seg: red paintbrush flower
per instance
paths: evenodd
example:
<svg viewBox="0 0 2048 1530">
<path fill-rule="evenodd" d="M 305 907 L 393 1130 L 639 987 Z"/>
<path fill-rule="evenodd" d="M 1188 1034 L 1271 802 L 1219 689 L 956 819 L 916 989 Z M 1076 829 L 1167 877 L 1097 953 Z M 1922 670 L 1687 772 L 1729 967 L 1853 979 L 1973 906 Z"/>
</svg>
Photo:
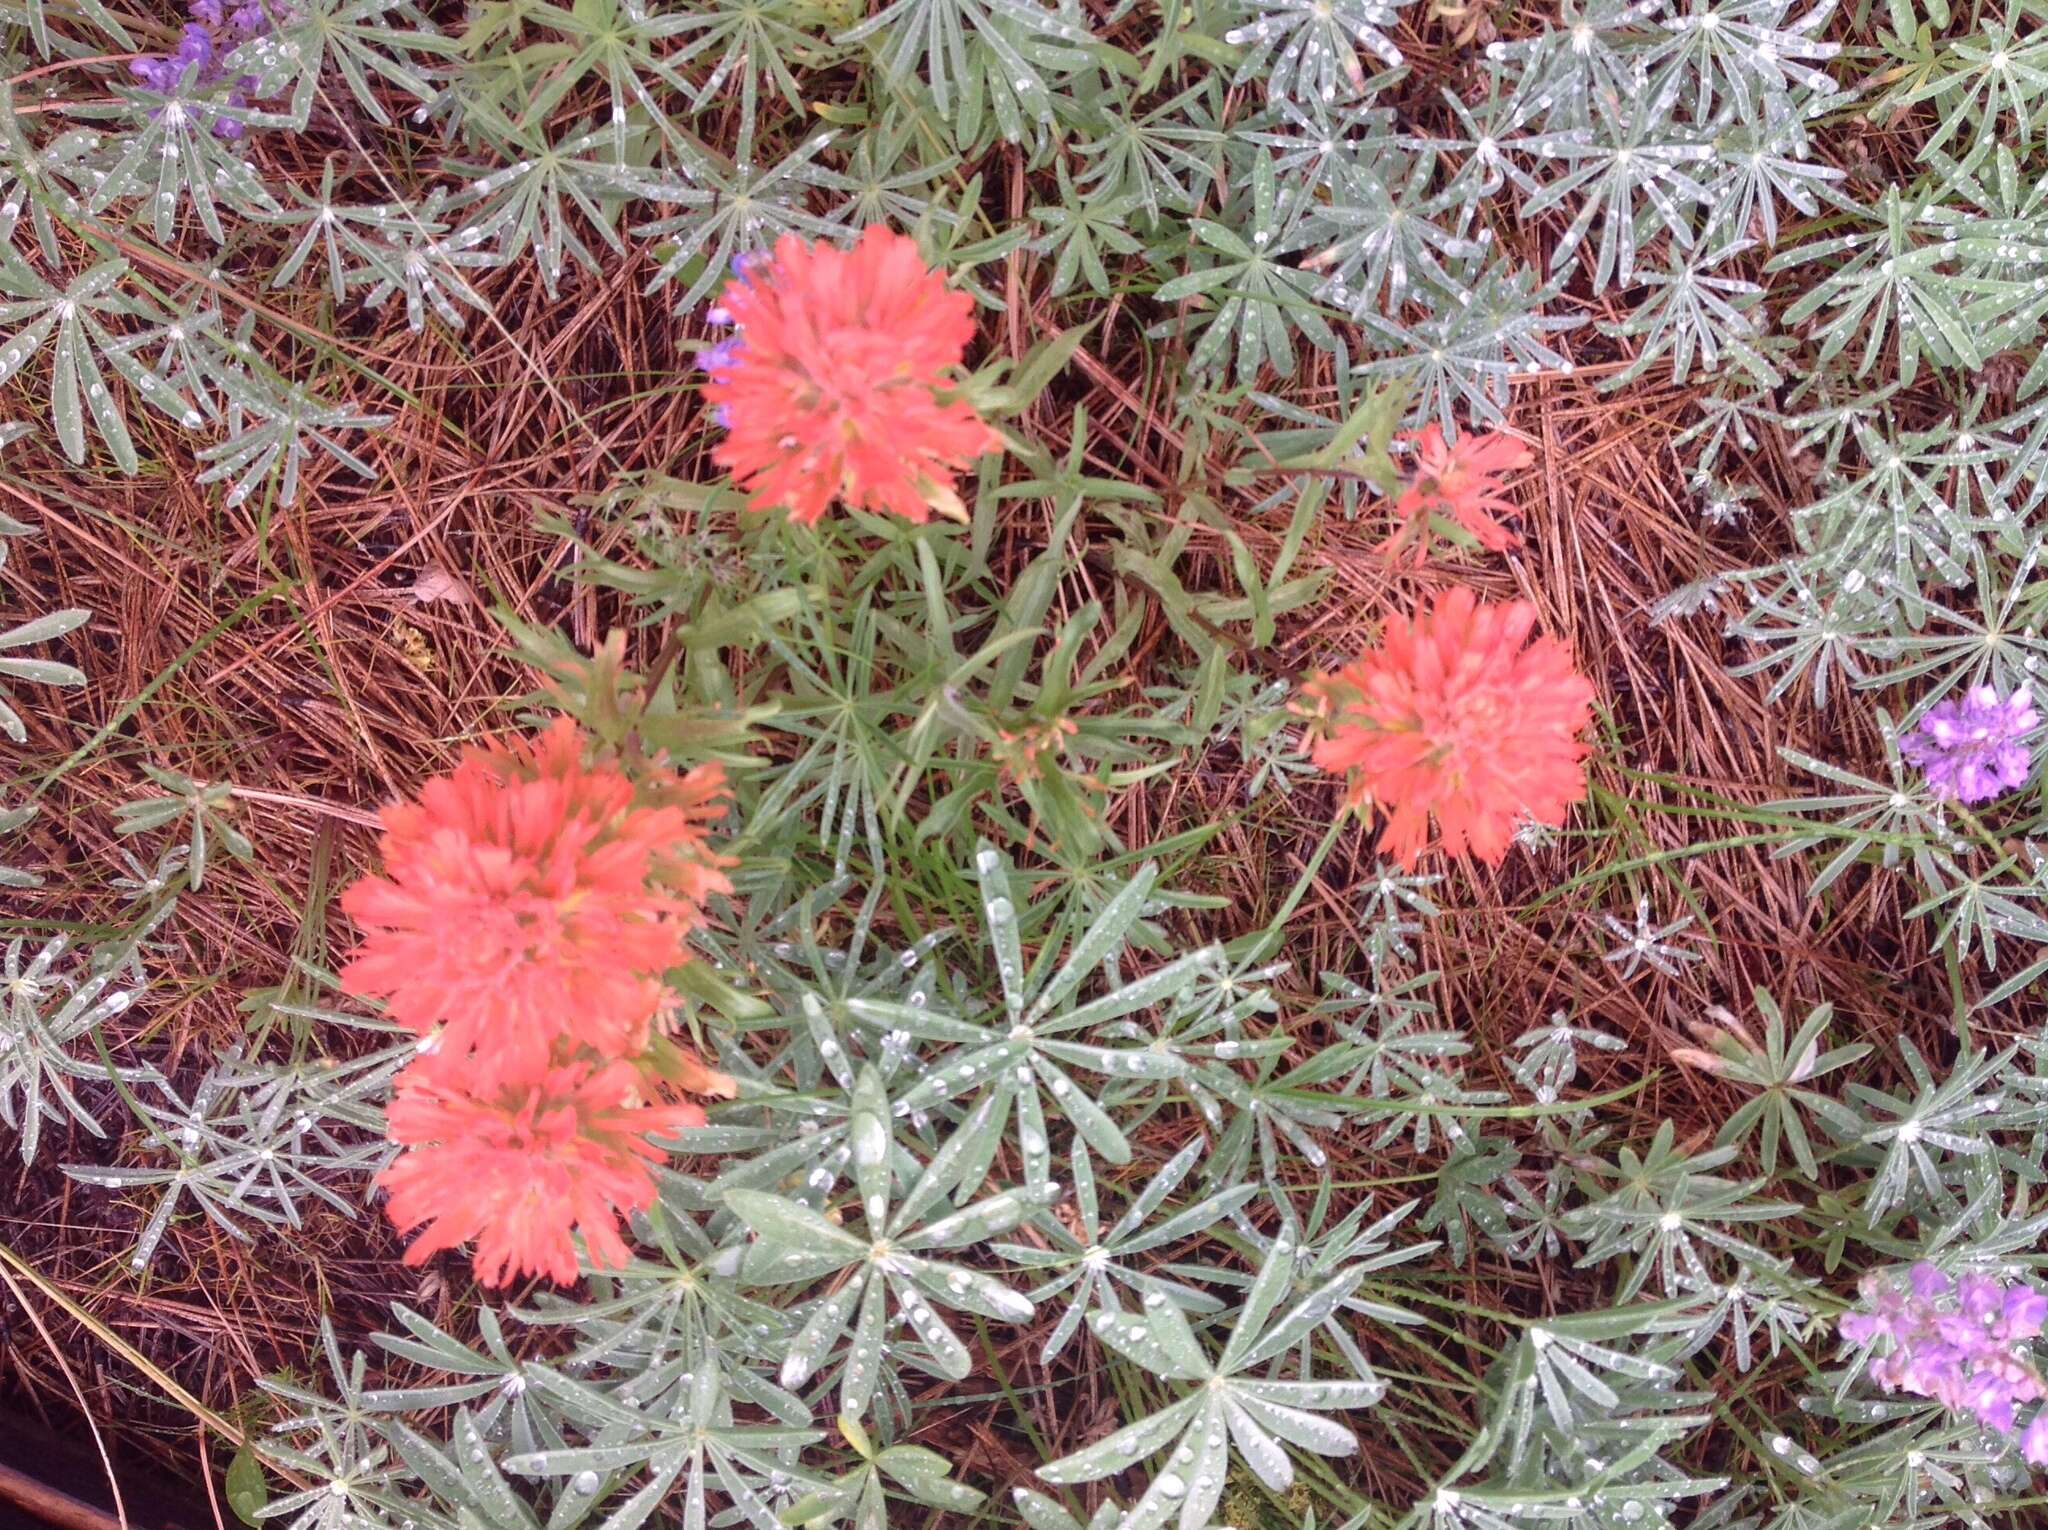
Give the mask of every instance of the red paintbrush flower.
<svg viewBox="0 0 2048 1530">
<path fill-rule="evenodd" d="M 1528 465 L 1533 459 L 1525 444 L 1500 432 L 1462 436 L 1455 445 L 1447 444 L 1439 427 L 1434 423 L 1407 437 L 1417 444 L 1417 468 L 1393 507 L 1401 525 L 1381 548 L 1392 551 L 1413 538 L 1418 562 L 1422 560 L 1429 516 L 1436 515 L 1451 520 L 1492 551 L 1519 546 L 1519 538 L 1494 517 L 1516 513 L 1516 506 L 1503 495 L 1497 475 Z"/>
<path fill-rule="evenodd" d="M 538 1081 L 481 1097 L 449 1086 L 415 1067 L 402 1075 L 389 1114 L 389 1136 L 407 1149 L 377 1180 L 389 1194 L 388 1215 L 401 1232 L 425 1225 L 406 1251 L 406 1263 L 416 1265 L 439 1252 L 473 1240 L 475 1273 L 486 1286 L 534 1273 L 568 1285 L 579 1277 L 573 1234 L 580 1232 L 594 1263 L 615 1269 L 630 1256 L 619 1230 L 620 1215 L 650 1206 L 656 1189 L 649 1166 L 665 1156 L 648 1137 L 705 1124 L 702 1108 L 688 1103 L 642 1103 L 642 1075 L 632 1064 L 579 1062 L 549 1068 Z"/>
<path fill-rule="evenodd" d="M 1592 685 L 1574 671 L 1564 643 L 1531 635 L 1537 613 L 1526 601 L 1482 606 L 1462 587 L 1442 595 L 1426 613 L 1388 620 L 1381 647 L 1331 675 L 1318 675 L 1305 688 L 1320 722 L 1311 757 L 1323 769 L 1351 774 L 1350 802 L 1373 802 L 1389 813 L 1381 842 L 1388 853 L 1412 867 L 1428 841 L 1430 815 L 1436 816 L 1445 850 L 1498 863 L 1522 818 L 1559 826 L 1568 807 L 1585 795 L 1583 760 L 1589 748 L 1575 737 L 1591 719 Z"/>
<path fill-rule="evenodd" d="M 575 725 L 563 719 L 535 741 L 471 751 L 452 775 L 427 782 L 417 802 L 394 805 L 382 813 L 385 875 L 366 877 L 345 890 L 341 904 L 367 936 L 340 976 L 346 992 L 387 999 L 389 1014 L 425 1038 L 442 1027 L 422 1065 L 479 1092 L 534 1082 L 549 1070 L 558 1041 L 587 1047 L 604 1060 L 640 1054 L 667 997 L 661 974 L 688 958 L 685 937 L 702 919 L 701 899 L 727 888 L 720 858 L 708 848 L 706 821 L 717 815 L 724 782 L 717 766 L 660 776 L 639 791 L 615 767 L 584 765 L 586 741 Z"/>
<path fill-rule="evenodd" d="M 892 513 L 922 524 L 935 507 L 963 519 L 953 477 L 977 456 L 1000 446 L 1000 438 L 965 402 L 939 400 L 974 333 L 970 299 L 926 268 L 913 240 L 875 225 L 848 251 L 783 235 L 770 258 L 739 262 L 714 317 L 735 327 L 735 336 L 705 354 L 705 396 L 727 434 L 713 457 L 760 506 L 784 505 L 793 521 L 815 523 L 836 498 L 854 508 Z"/>
</svg>

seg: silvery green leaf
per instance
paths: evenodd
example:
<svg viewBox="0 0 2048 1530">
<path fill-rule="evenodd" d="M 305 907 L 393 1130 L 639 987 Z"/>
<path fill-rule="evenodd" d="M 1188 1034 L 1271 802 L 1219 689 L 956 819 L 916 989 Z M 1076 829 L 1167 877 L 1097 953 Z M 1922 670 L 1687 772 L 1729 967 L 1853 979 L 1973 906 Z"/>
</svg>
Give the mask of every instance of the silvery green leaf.
<svg viewBox="0 0 2048 1530">
<path fill-rule="evenodd" d="M 1120 1472 L 1167 1446 L 1209 1401 L 1204 1394 L 1196 1393 L 1123 1428 L 1088 1447 L 1040 1467 L 1037 1474 L 1044 1480 L 1058 1484 L 1088 1482 Z"/>
<path fill-rule="evenodd" d="M 1075 1030 L 1112 1020 L 1161 1002 L 1182 989 L 1192 979 L 1216 967 L 1222 960 L 1221 946 L 1209 945 L 1187 954 L 1145 976 L 1117 988 L 1095 1000 L 1077 1007 L 1060 1018 L 1061 1030 Z"/>
<path fill-rule="evenodd" d="M 844 1329 L 857 1301 L 873 1278 L 857 1277 L 817 1300 L 799 1332 L 791 1339 L 779 1373 L 781 1384 L 788 1388 L 800 1388 L 822 1367 Z"/>
<path fill-rule="evenodd" d="M 1053 1500 L 1030 1489 L 1018 1487 L 1012 1489 L 1012 1501 L 1028 1530 L 1083 1530 L 1081 1523 Z"/>
<path fill-rule="evenodd" d="M 1021 1016 L 1025 1005 L 1025 973 L 1015 907 L 1008 888 L 1012 870 L 1008 859 L 986 844 L 975 854 L 975 867 L 981 892 L 984 919 L 1006 1008 L 1013 1017 Z"/>
<path fill-rule="evenodd" d="M 1048 1039 L 1039 1042 L 1037 1049 L 1047 1057 L 1107 1075 L 1158 1080 L 1181 1077 L 1187 1065 L 1173 1052 L 1134 1048 L 1119 1048 Z"/>
<path fill-rule="evenodd" d="M 820 1058 L 831 1072 L 840 1088 L 852 1091 L 856 1084 L 845 1052 L 830 1018 L 815 994 L 806 994 L 801 997 L 800 1011 Z"/>
<path fill-rule="evenodd" d="M 862 1067 L 853 1088 L 848 1133 L 856 1185 L 859 1189 L 863 1212 L 873 1228 L 880 1229 L 887 1220 L 890 1186 L 891 1123 L 886 1092 L 878 1072 L 871 1065 Z"/>
<path fill-rule="evenodd" d="M 923 1503 L 964 1513 L 974 1512 L 986 1499 L 986 1494 L 951 1478 L 953 1462 L 935 1452 L 915 1445 L 899 1445 L 883 1450 L 874 1462 L 881 1471 L 901 1484 Z"/>
<path fill-rule="evenodd" d="M 998 1148 L 1010 1098 L 1005 1092 L 986 1095 L 967 1119 L 956 1128 L 926 1166 L 890 1221 L 892 1235 L 919 1224 L 930 1209 L 957 1188 L 963 1195 L 982 1182 Z"/>
<path fill-rule="evenodd" d="M 1235 1372 L 1247 1371 L 1285 1352 L 1333 1315 L 1356 1288 L 1366 1271 L 1360 1268 L 1343 1271 L 1302 1298 L 1232 1360 L 1231 1351 L 1237 1349 L 1237 1333 L 1244 1332 L 1258 1288 L 1246 1300 L 1246 1317 L 1242 1317 L 1221 1365 Z M 1290 1261 L 1282 1251 L 1285 1245 L 1276 1245 L 1269 1267 L 1289 1267 Z"/>
<path fill-rule="evenodd" d="M 1199 1161 L 1205 1148 L 1204 1140 L 1198 1135 L 1193 1137 L 1162 1166 L 1133 1201 L 1113 1229 L 1112 1237 L 1125 1236 L 1136 1231 L 1177 1188 Z"/>
<path fill-rule="evenodd" d="M 1140 918 L 1157 876 L 1157 866 L 1148 863 L 1111 898 L 1080 938 L 1072 945 L 1066 960 L 1033 1001 L 1026 1016 L 1026 1023 L 1035 1024 L 1046 1017 L 1125 943 L 1130 932 Z"/>
<path fill-rule="evenodd" d="M 885 1030 L 899 1030 L 923 1040 L 971 1045 L 986 1041 L 988 1032 L 982 1027 L 935 1012 L 928 1007 L 862 997 L 848 997 L 843 1002 L 848 1011 L 863 1020 Z"/>
<path fill-rule="evenodd" d="M 1228 1434 L 1220 1398 L 1211 1397 L 1207 1407 L 1186 1433 L 1181 1444 L 1155 1479 L 1153 1486 L 1162 1490 L 1179 1486 L 1166 1478 L 1173 1473 L 1185 1484 L 1186 1498 L 1181 1508 L 1181 1530 L 1205 1530 L 1229 1478 Z"/>
<path fill-rule="evenodd" d="M 1128 1141 L 1107 1111 L 1085 1090 L 1046 1058 L 1034 1059 L 1035 1069 L 1082 1140 L 1108 1161 L 1119 1164 L 1130 1161 L 1131 1149 Z M 1050 1051 L 1052 1044 L 1046 1043 L 1045 1050 Z"/>
<path fill-rule="evenodd" d="M 1176 1305 L 1150 1292 L 1137 1313 L 1105 1309 L 1089 1314 L 1089 1327 L 1099 1342 L 1141 1368 L 1168 1379 L 1187 1381 L 1206 1380 L 1214 1371 L 1196 1341 L 1184 1315 Z"/>
<path fill-rule="evenodd" d="M 1234 1395 L 1226 1392 L 1222 1402 L 1231 1440 L 1240 1456 L 1263 1483 L 1275 1492 L 1283 1492 L 1293 1485 L 1294 1475 L 1292 1462 L 1284 1448 L 1249 1414 L 1242 1408 Z"/>
<path fill-rule="evenodd" d="M 1268 1399 L 1255 1383 L 1233 1386 L 1230 1392 L 1231 1401 L 1264 1429 L 1290 1443 L 1324 1456 L 1342 1456 L 1356 1453 L 1358 1439 L 1350 1430 L 1317 1414 Z"/>
<path fill-rule="evenodd" d="M 1029 1321 L 1035 1309 L 1030 1300 L 991 1276 L 965 1267 L 906 1256 L 902 1261 L 910 1278 L 931 1295 L 950 1307 L 1013 1323 Z"/>
<path fill-rule="evenodd" d="M 1348 1410 L 1370 1407 L 1386 1394 L 1386 1383 L 1377 1379 L 1335 1379 L 1319 1381 L 1283 1381 L 1239 1376 L 1233 1380 L 1233 1388 L 1243 1395 L 1255 1396 L 1284 1406 L 1292 1410 Z"/>
<path fill-rule="evenodd" d="M 1214 1192 L 1135 1236 L 1124 1235 L 1121 1246 L 1128 1252 L 1135 1253 L 1172 1243 L 1205 1230 L 1255 1197 L 1260 1189 L 1255 1183 Z M 1115 1238 L 1124 1231 L 1126 1223 L 1137 1226 L 1128 1215 L 1110 1235 Z M 1189 1147 L 1198 1149 L 1202 1145 L 1199 1138 L 1190 1142 Z"/>
<path fill-rule="evenodd" d="M 1246 1295 L 1218 1364 L 1219 1373 L 1230 1374 L 1247 1368 L 1253 1348 L 1261 1336 L 1272 1313 L 1287 1293 L 1295 1277 L 1295 1245 L 1283 1234 L 1274 1239 L 1257 1277 Z"/>
<path fill-rule="evenodd" d="M 0 647 L 19 647 L 28 643 L 42 643 L 78 630 L 92 620 L 92 611 L 75 610 L 54 610 L 47 615 L 0 633 Z M 84 684 L 84 676 L 78 676 L 78 680 L 53 680 L 52 684 Z M 24 660 L 14 660 L 14 664 L 23 664 Z"/>
<path fill-rule="evenodd" d="M 857 1418 L 865 1412 L 881 1379 L 884 1364 L 886 1321 L 886 1281 L 872 1277 L 867 1280 L 841 1377 L 840 1412 Z"/>
<path fill-rule="evenodd" d="M 1048 1189 L 1019 1188 L 1006 1190 L 900 1236 L 900 1245 L 906 1249 L 925 1250 L 963 1247 L 984 1241 L 1009 1231 L 1049 1202 Z"/>
<path fill-rule="evenodd" d="M 1025 1040 L 1008 1040 L 963 1054 L 953 1053 L 898 1099 L 897 1107 L 906 1113 L 928 1110 L 939 1103 L 974 1089 L 986 1087 L 1029 1053 L 1032 1044 Z"/>
<path fill-rule="evenodd" d="M 841 1268 L 865 1256 L 868 1245 L 815 1212 L 782 1197 L 745 1189 L 726 1190 L 723 1202 L 761 1237 L 748 1252 L 744 1265 L 748 1278 L 761 1283 L 782 1284 L 807 1281 Z"/>
<path fill-rule="evenodd" d="M 923 1294 L 909 1285 L 900 1285 L 896 1291 L 904 1318 L 927 1351 L 929 1367 L 935 1374 L 954 1380 L 964 1380 L 973 1370 L 973 1360 L 965 1346 Z M 916 1285 L 925 1285 L 936 1270 L 923 1269 L 916 1271 Z"/>
</svg>

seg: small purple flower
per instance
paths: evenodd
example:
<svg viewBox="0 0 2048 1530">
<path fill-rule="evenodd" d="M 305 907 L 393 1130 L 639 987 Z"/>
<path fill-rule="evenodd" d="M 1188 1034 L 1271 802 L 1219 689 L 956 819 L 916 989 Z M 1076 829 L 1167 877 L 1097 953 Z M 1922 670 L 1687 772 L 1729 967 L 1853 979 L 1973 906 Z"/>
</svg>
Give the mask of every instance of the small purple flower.
<svg viewBox="0 0 2048 1530">
<path fill-rule="evenodd" d="M 1949 1278 L 1930 1262 L 1923 1260 L 1915 1263 L 1908 1271 L 1908 1280 L 1913 1296 L 1922 1301 L 1931 1301 L 1948 1293 L 1952 1286 Z"/>
<path fill-rule="evenodd" d="M 737 356 L 742 347 L 739 337 L 733 337 L 708 348 L 701 353 L 700 364 L 705 371 L 714 375 L 732 369 L 737 363 Z"/>
<path fill-rule="evenodd" d="M 2022 1455 L 2027 1462 L 2035 1466 L 2048 1465 L 2048 1409 L 2044 1409 L 2035 1415 L 2023 1432 L 2020 1440 Z"/>
<path fill-rule="evenodd" d="M 1934 795 L 1970 803 L 1983 802 L 2023 785 L 2031 773 L 2031 750 L 2026 740 L 2041 724 L 2028 689 L 2023 686 L 2006 699 L 1988 685 L 1970 689 L 1961 700 L 1943 701 L 1928 709 L 1917 727 L 1900 737 L 1900 754 L 1923 770 Z"/>
<path fill-rule="evenodd" d="M 2002 1322 L 2007 1337 L 2017 1340 L 2037 1338 L 2048 1324 L 2048 1294 L 2029 1286 L 2015 1285 L 2005 1293 Z"/>
</svg>

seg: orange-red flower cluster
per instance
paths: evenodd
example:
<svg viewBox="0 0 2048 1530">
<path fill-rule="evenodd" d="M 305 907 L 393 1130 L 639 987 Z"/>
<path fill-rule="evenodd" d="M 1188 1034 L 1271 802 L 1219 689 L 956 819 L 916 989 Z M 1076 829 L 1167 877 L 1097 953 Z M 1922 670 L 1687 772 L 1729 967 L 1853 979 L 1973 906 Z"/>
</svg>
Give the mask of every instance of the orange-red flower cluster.
<svg viewBox="0 0 2048 1530">
<path fill-rule="evenodd" d="M 1523 819 L 1556 826 L 1585 790 L 1582 762 L 1589 748 L 1576 737 L 1591 719 L 1592 685 L 1573 671 L 1569 649 L 1555 638 L 1531 637 L 1537 613 L 1526 601 L 1482 606 L 1467 589 L 1458 587 L 1412 618 L 1390 618 L 1380 647 L 1333 674 L 1315 676 L 1304 689 L 1319 721 L 1311 758 L 1326 771 L 1351 773 L 1350 803 L 1371 802 L 1388 812 L 1382 843 L 1387 852 L 1411 868 L 1429 841 L 1429 817 L 1435 815 L 1445 850 L 1498 863 Z"/>
<path fill-rule="evenodd" d="M 633 783 L 613 765 L 586 763 L 587 739 L 566 718 L 532 741 L 470 751 L 452 775 L 427 782 L 417 800 L 382 813 L 384 876 L 363 877 L 341 900 L 366 937 L 340 976 L 346 992 L 385 999 L 389 1013 L 423 1038 L 419 1056 L 399 1078 L 389 1132 L 407 1150 L 381 1180 L 400 1228 L 429 1224 L 407 1253 L 409 1263 L 474 1238 L 478 1275 L 491 1285 L 529 1271 L 572 1282 L 578 1270 L 572 1232 L 605 1264 L 624 1257 L 616 1218 L 653 1200 L 650 1135 L 704 1122 L 701 1107 L 666 1097 L 663 1076 L 710 1094 L 733 1087 L 661 1033 L 670 998 L 663 974 L 688 958 L 687 935 L 702 919 L 704 899 L 729 887 L 707 831 L 722 809 L 723 777 L 716 765 Z"/>
<path fill-rule="evenodd" d="M 705 354 L 706 398 L 727 435 L 713 456 L 761 506 L 783 505 L 794 522 L 813 523 L 836 498 L 855 508 L 888 512 L 922 524 L 934 508 L 961 515 L 953 476 L 1001 441 L 966 402 L 940 398 L 974 333 L 970 298 L 927 269 L 912 239 L 872 225 L 850 251 L 782 236 L 770 258 L 740 259 L 712 317 L 733 327 L 734 335 Z"/>
<path fill-rule="evenodd" d="M 1456 523 L 1488 550 L 1499 551 L 1518 546 L 1520 539 L 1495 517 L 1515 514 L 1515 505 L 1503 495 L 1498 475 L 1528 465 L 1533 459 L 1525 444 L 1500 432 L 1463 436 L 1454 444 L 1447 444 L 1439 427 L 1434 423 L 1407 437 L 1417 444 L 1417 468 L 1393 506 L 1400 524 L 1381 550 L 1394 550 L 1412 539 L 1418 563 L 1425 554 L 1429 516 L 1437 515 Z"/>
</svg>

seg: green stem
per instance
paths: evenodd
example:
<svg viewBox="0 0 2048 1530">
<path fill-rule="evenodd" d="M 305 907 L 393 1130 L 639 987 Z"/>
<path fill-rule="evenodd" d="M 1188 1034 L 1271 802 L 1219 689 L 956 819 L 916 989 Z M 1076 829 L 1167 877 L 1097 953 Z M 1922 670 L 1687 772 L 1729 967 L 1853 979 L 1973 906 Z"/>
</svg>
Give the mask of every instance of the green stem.
<svg viewBox="0 0 2048 1530">
<path fill-rule="evenodd" d="M 1299 906 L 1351 816 L 1348 811 L 1342 811 L 1334 820 L 1302 871 L 1301 875 L 1278 911 L 1261 932 L 1258 948 L 1262 953 L 1274 942 L 1288 920 Z"/>
</svg>

